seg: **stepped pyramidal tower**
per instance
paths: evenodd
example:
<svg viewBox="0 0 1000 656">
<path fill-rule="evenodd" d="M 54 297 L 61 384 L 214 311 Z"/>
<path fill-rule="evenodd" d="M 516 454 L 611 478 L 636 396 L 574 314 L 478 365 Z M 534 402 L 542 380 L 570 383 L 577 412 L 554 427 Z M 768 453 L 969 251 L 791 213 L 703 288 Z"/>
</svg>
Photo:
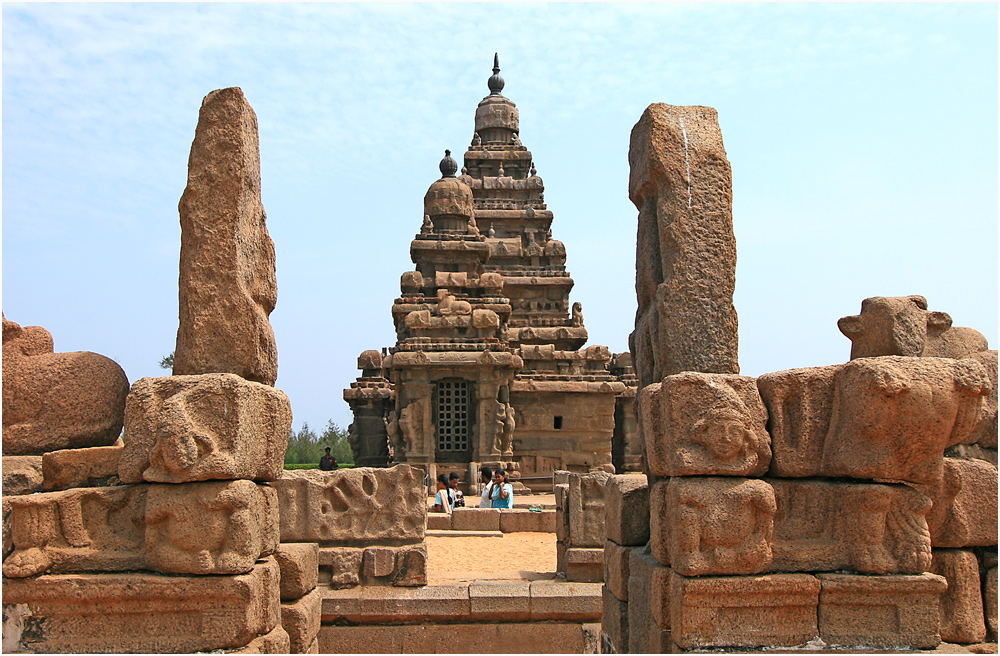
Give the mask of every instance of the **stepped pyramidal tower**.
<svg viewBox="0 0 1000 656">
<path fill-rule="evenodd" d="M 519 113 L 515 104 L 501 93 L 505 85 L 496 55 L 487 95 L 476 108 L 474 133 L 461 170 L 447 149 L 440 165 L 441 176 L 425 194 L 423 222 L 409 249 L 416 270 L 401 274 L 401 295 L 391 307 L 398 341 L 391 349 L 365 351 L 358 360 L 362 375 L 343 394 L 356 416 L 349 432 L 357 463 L 373 467 L 402 461 L 427 469 L 432 484 L 438 470 L 462 472 L 471 492 L 478 488 L 480 466 L 504 467 L 518 484 L 539 490 L 551 487 L 551 471 L 642 470 L 633 407 L 636 383 L 629 353 L 613 356 L 603 345 L 583 348 L 588 338 L 580 303 L 569 304 L 574 281 L 566 270 L 566 247 L 552 236 L 553 214 L 544 203 L 544 187 L 530 152 L 520 141 Z"/>
</svg>

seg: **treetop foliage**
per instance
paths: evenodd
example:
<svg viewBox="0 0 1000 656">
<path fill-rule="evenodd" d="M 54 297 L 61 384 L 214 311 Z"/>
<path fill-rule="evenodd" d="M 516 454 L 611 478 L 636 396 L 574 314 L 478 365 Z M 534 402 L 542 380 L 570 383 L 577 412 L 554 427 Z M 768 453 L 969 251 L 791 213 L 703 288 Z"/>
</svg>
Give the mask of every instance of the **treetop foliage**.
<svg viewBox="0 0 1000 656">
<path fill-rule="evenodd" d="M 286 451 L 284 464 L 293 464 L 318 463 L 324 452 L 324 447 L 331 446 L 331 454 L 337 461 L 339 465 L 353 465 L 353 455 L 348 438 L 348 431 L 337 426 L 332 420 L 328 420 L 327 426 L 319 436 L 309 427 L 308 423 L 304 423 L 298 432 L 291 431 L 288 447 Z"/>
</svg>

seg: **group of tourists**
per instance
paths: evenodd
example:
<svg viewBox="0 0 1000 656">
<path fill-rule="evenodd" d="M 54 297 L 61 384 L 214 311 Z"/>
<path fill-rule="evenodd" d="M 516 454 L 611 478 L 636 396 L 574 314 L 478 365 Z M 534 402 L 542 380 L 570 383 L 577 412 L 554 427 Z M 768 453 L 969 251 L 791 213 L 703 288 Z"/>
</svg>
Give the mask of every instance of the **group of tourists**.
<svg viewBox="0 0 1000 656">
<path fill-rule="evenodd" d="M 481 468 L 482 490 L 479 508 L 513 509 L 513 486 L 507 482 L 507 473 L 502 469 L 498 469 L 495 473 L 488 467 Z M 456 507 L 465 507 L 464 494 L 457 488 L 461 477 L 456 471 L 448 475 L 442 474 L 437 477 L 437 490 L 433 511 L 451 514 Z"/>
</svg>

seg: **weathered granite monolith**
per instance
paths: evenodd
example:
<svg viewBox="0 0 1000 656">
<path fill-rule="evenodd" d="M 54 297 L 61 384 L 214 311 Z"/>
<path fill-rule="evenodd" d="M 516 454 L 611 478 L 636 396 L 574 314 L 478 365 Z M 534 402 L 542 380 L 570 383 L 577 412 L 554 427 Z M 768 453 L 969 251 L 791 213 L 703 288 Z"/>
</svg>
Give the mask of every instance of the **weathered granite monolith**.
<svg viewBox="0 0 1000 656">
<path fill-rule="evenodd" d="M 688 371 L 711 373 L 739 373 L 738 356 L 737 314 L 732 301 L 735 284 L 736 248 L 732 219 L 731 169 L 724 148 L 716 110 L 708 107 L 650 104 L 632 131 L 629 156 L 630 171 L 629 192 L 632 201 L 639 210 L 636 267 L 636 288 L 638 303 L 635 330 L 630 337 L 630 346 L 641 388 L 672 374 Z"/>
<path fill-rule="evenodd" d="M 210 92 L 203 101 L 188 164 L 188 182 L 179 204 L 182 231 L 179 285 L 179 320 L 173 374 L 233 373 L 252 381 L 273 386 L 277 375 L 277 352 L 274 334 L 268 318 L 277 301 L 274 246 L 266 227 L 266 214 L 262 206 L 257 117 L 238 86 Z"/>
</svg>

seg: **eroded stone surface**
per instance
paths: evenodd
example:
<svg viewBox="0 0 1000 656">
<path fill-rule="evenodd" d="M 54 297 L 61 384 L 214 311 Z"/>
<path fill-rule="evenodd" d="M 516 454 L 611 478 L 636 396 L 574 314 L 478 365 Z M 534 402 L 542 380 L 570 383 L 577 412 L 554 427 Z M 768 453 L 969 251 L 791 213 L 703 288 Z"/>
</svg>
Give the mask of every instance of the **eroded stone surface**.
<svg viewBox="0 0 1000 656">
<path fill-rule="evenodd" d="M 250 573 L 233 576 L 171 576 L 147 573 L 57 574 L 25 579 L 6 579 L 2 591 L 4 604 L 27 604 L 32 615 L 25 620 L 28 628 L 22 636 L 22 646 L 33 651 L 48 653 L 115 652 L 159 653 L 176 652 L 189 653 L 219 649 L 234 649 L 246 646 L 259 635 L 266 634 L 279 624 L 280 613 L 278 565 L 269 558 L 255 565 Z"/>
<path fill-rule="evenodd" d="M 948 584 L 947 590 L 941 594 L 940 607 L 940 633 L 942 641 L 953 643 L 976 643 L 984 641 L 987 635 L 983 605 L 983 596 L 980 584 L 979 564 L 975 554 L 967 550 L 935 549 L 933 555 L 933 561 L 929 571 L 944 577 Z"/>
<path fill-rule="evenodd" d="M 658 476 L 725 475 L 755 477 L 766 473 L 771 459 L 770 437 L 766 429 L 767 411 L 758 392 L 755 379 L 743 376 L 686 372 L 665 377 L 662 382 L 650 385 L 641 390 L 639 398 L 640 417 L 647 461 L 651 474 Z"/>
<path fill-rule="evenodd" d="M 119 459 L 124 447 L 120 438 L 114 445 L 106 447 L 96 447 L 60 450 L 47 453 L 42 456 L 42 468 L 45 490 L 52 491 L 87 486 L 100 486 L 116 480 L 117 476 Z"/>
<path fill-rule="evenodd" d="M 10 578 L 27 577 L 46 572 L 131 570 L 143 568 L 145 539 L 143 521 L 148 490 L 143 487 L 124 486 L 109 488 L 87 488 L 58 492 L 43 493 L 11 498 L 11 529 L 14 552 L 3 562 L 3 575 Z"/>
<path fill-rule="evenodd" d="M 732 300 L 735 283 L 736 248 L 732 222 L 731 168 L 726 156 L 716 110 L 706 107 L 650 104 L 632 131 L 629 154 L 630 173 L 629 196 L 639 211 L 636 262 L 636 288 L 638 303 L 636 326 L 629 342 L 641 388 L 684 371 L 739 373 L 737 315 Z"/>
<path fill-rule="evenodd" d="M 804 477 L 821 475 L 824 444 L 834 410 L 835 375 L 844 365 L 803 368 L 765 374 L 757 378 L 757 386 L 768 413 L 768 428 L 771 437 L 772 455 L 769 472 L 770 476 L 785 477 Z"/>
<path fill-rule="evenodd" d="M 645 474 L 613 475 L 605 485 L 605 507 L 606 511 L 605 526 L 607 539 L 624 546 L 642 545 L 649 541 L 649 491 Z"/>
<path fill-rule="evenodd" d="M 389 469 L 357 468 L 326 472 L 315 470 L 286 471 L 282 477 L 272 483 L 278 492 L 281 515 L 281 542 L 346 542 L 390 540 L 418 542 L 423 540 L 427 511 L 422 472 L 407 465 L 398 465 Z"/>
<path fill-rule="evenodd" d="M 566 582 L 577 582 L 598 583 L 604 581 L 604 548 L 571 547 L 566 549 L 561 559 L 557 557 L 557 563 L 561 560 L 565 565 L 559 570 L 565 572 Z"/>
<path fill-rule="evenodd" d="M 6 456 L 2 456 L 2 492 L 4 496 L 29 494 L 44 491 L 43 456 Z"/>
<path fill-rule="evenodd" d="M 228 653 L 237 654 L 283 654 L 294 653 L 290 651 L 290 641 L 288 633 L 279 625 L 264 635 L 259 635 L 244 647 Z M 319 653 L 314 651 L 308 653 Z"/>
<path fill-rule="evenodd" d="M 989 393 L 992 384 L 982 365 L 971 359 L 887 357 L 854 359 L 836 372 L 836 394 L 834 414 L 824 445 L 822 473 L 827 476 L 903 481 L 918 484 L 931 484 L 941 479 L 944 449 L 967 438 L 977 423 L 984 395 Z"/>
<path fill-rule="evenodd" d="M 47 330 L 38 326 L 23 327 L 3 317 L 3 365 L 2 369 L 3 423 L 3 451 L 5 456 L 22 455 L 39 455 L 52 450 L 112 445 L 121 433 L 128 381 L 124 372 L 116 362 L 104 356 L 89 352 L 54 353 L 52 337 Z"/>
<path fill-rule="evenodd" d="M 307 594 L 315 588 L 317 584 L 319 561 L 319 552 L 318 545 L 314 543 L 283 543 L 278 545 L 273 554 L 280 569 L 280 585 L 282 602 L 297 599 Z"/>
<path fill-rule="evenodd" d="M 995 565 L 987 570 L 983 588 L 984 604 L 984 611 L 989 637 L 996 642 L 998 631 L 998 569 Z"/>
<path fill-rule="evenodd" d="M 388 576 L 392 574 L 395 568 L 395 551 L 390 547 L 370 547 L 365 549 L 362 558 L 362 569 L 363 573 L 366 578 L 378 578 Z"/>
<path fill-rule="evenodd" d="M 319 552 L 319 566 L 328 570 L 329 583 L 332 588 L 341 588 L 353 586 L 360 583 L 363 549 L 354 547 L 320 547 Z"/>
<path fill-rule="evenodd" d="M 610 540 L 606 540 L 604 550 L 604 581 L 606 586 L 617 599 L 628 602 L 628 581 L 630 576 L 629 561 L 631 549 L 620 545 Z"/>
<path fill-rule="evenodd" d="M 628 644 L 628 604 L 616 598 L 606 585 L 602 590 L 602 599 L 603 605 L 601 621 L 602 637 L 610 642 L 610 650 L 601 651 L 604 653 L 629 653 Z"/>
<path fill-rule="evenodd" d="M 427 573 L 427 553 L 426 544 L 421 544 L 398 548 L 396 552 L 396 571 L 393 575 L 391 582 L 393 586 L 410 588 L 424 586 L 428 584 Z"/>
<path fill-rule="evenodd" d="M 683 649 L 742 647 L 789 646 L 803 644 L 818 634 L 816 607 L 820 597 L 820 580 L 807 574 L 776 574 L 757 576 L 732 576 L 701 578 L 689 578 L 672 571 L 669 577 L 671 608 L 671 632 L 673 640 Z"/>
<path fill-rule="evenodd" d="M 830 646 L 889 648 L 934 649 L 941 641 L 939 630 L 939 598 L 947 586 L 946 579 L 935 574 L 874 576 L 822 573 L 817 575 L 821 585 L 819 604 L 819 635 Z"/>
<path fill-rule="evenodd" d="M 306 653 L 318 635 L 321 623 L 322 590 L 317 589 L 299 599 L 281 604 L 281 626 L 287 632 L 290 642 L 290 653 Z"/>
<path fill-rule="evenodd" d="M 195 483 L 184 485 L 150 485 L 146 506 L 145 521 L 145 551 L 147 567 L 159 572 L 185 574 L 223 574 L 248 572 L 260 557 L 272 554 L 279 542 L 279 516 L 276 491 L 272 488 L 245 480 Z"/>
<path fill-rule="evenodd" d="M 282 476 L 284 456 L 291 428 L 292 414 L 288 397 L 280 390 L 230 374 L 207 374 L 195 376 L 174 376 L 141 379 L 134 384 L 127 400 L 125 446 L 119 465 L 119 475 L 123 483 L 154 482 L 178 483 L 216 479 L 274 480 Z"/>
<path fill-rule="evenodd" d="M 173 371 L 175 375 L 230 373 L 271 386 L 277 377 L 277 352 L 274 334 L 268 318 L 277 301 L 274 246 L 266 227 L 266 215 L 262 204 L 257 117 L 238 86 L 210 92 L 203 100 L 189 158 L 187 184 L 179 204 L 181 235 L 179 290 L 180 312 Z"/>
<path fill-rule="evenodd" d="M 998 381 L 998 351 L 994 350 L 982 351 L 970 356 L 985 368 L 992 384 L 992 388 L 989 394 L 984 400 L 979 418 L 976 427 L 967 442 L 974 442 L 983 447 L 987 448 L 996 449 L 998 445 L 998 391 L 1000 391 L 1000 381 Z"/>
<path fill-rule="evenodd" d="M 604 472 L 590 472 L 586 474 L 571 474 L 569 478 L 569 495 L 568 499 L 569 517 L 569 545 L 575 547 L 603 547 L 605 539 L 605 497 L 604 486 L 611 475 Z"/>
<path fill-rule="evenodd" d="M 687 576 L 753 574 L 767 571 L 772 561 L 771 542 L 776 508 L 774 490 L 763 480 L 732 477 L 678 477 L 656 482 L 650 490 L 651 514 L 651 546 L 653 554 L 662 564 L 668 564 L 678 573 Z"/>
<path fill-rule="evenodd" d="M 659 571 L 659 576 L 667 576 L 670 570 L 660 564 L 645 547 L 637 547 L 630 550 L 629 566 L 630 576 L 628 583 L 629 596 L 628 613 L 629 653 L 669 653 L 671 643 L 669 627 L 669 602 L 665 616 L 662 612 L 662 599 L 652 600 L 651 595 L 651 586 Z M 657 604 L 661 607 L 661 612 L 654 612 Z M 657 594 L 663 590 L 663 586 L 657 586 Z M 661 626 L 659 622 L 666 620 L 665 626 Z"/>
<path fill-rule="evenodd" d="M 974 546 L 987 546 L 997 544 L 997 529 L 998 479 L 997 468 L 986 461 L 972 459 L 944 458 L 943 476 L 937 484 L 922 489 L 933 500 L 933 506 L 928 513 L 927 520 L 933 546 L 951 548 Z"/>
<path fill-rule="evenodd" d="M 828 571 L 849 570 L 872 574 L 906 573 L 919 574 L 927 570 L 931 561 L 931 542 L 926 519 L 931 502 L 925 495 L 905 485 L 870 484 L 826 480 L 766 479 L 773 489 L 777 508 L 774 518 L 772 571 Z"/>
<path fill-rule="evenodd" d="M 12 498 L 11 528 L 14 551 L 3 563 L 4 577 L 21 578 L 47 572 L 150 570 L 178 574 L 229 574 L 249 572 L 259 558 L 272 552 L 277 544 L 277 505 L 274 491 L 245 480 L 184 485 L 148 485 L 84 488 Z"/>
</svg>

